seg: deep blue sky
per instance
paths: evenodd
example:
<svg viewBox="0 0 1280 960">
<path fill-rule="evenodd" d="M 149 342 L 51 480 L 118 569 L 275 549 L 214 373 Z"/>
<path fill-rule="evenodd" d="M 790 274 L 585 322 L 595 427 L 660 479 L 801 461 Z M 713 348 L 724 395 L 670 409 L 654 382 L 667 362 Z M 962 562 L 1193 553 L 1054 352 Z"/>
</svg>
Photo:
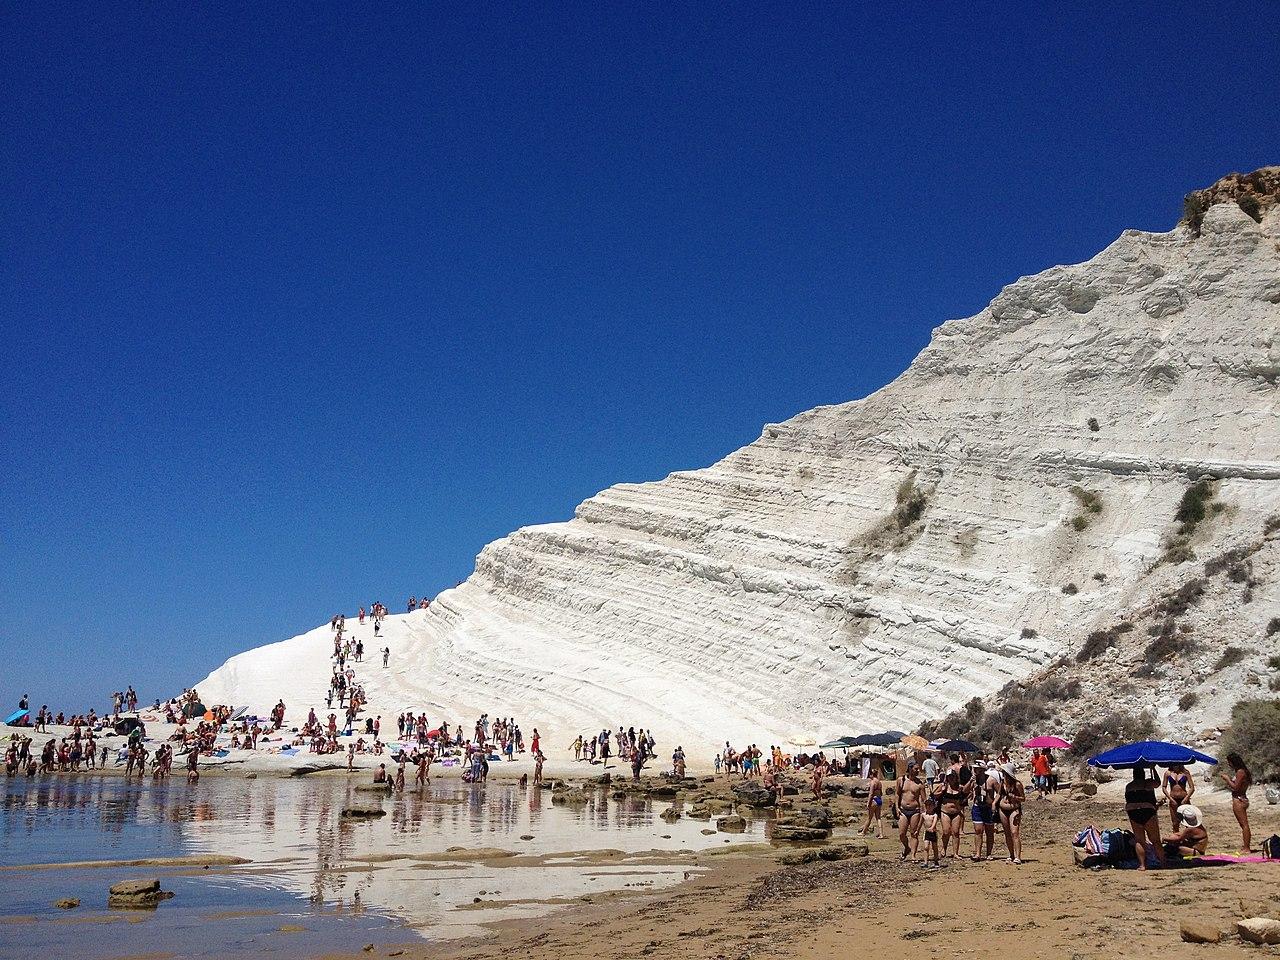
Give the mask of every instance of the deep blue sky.
<svg viewBox="0 0 1280 960">
<path fill-rule="evenodd" d="M 131 681 L 146 699 L 175 692 L 238 650 L 291 635 L 376 596 L 392 604 L 463 580 L 483 544 L 521 525 L 564 518 L 596 489 L 706 464 L 758 436 L 763 423 L 868 393 L 900 373 L 942 320 L 973 313 L 1014 277 L 1090 256 L 1126 227 L 1169 229 L 1179 217 L 1181 195 L 1227 171 L 1280 162 L 1280 41 L 1274 4 L 1090 4 L 1077 15 L 1021 3 L 960 7 L 845 4 L 798 13 L 787 6 L 577 5 L 453 14 L 423 5 L 195 5 L 7 4 L 0 7 L 0 317 L 5 355 L 0 448 L 0 706 L 28 690 L 36 701 L 76 710 Z"/>
</svg>

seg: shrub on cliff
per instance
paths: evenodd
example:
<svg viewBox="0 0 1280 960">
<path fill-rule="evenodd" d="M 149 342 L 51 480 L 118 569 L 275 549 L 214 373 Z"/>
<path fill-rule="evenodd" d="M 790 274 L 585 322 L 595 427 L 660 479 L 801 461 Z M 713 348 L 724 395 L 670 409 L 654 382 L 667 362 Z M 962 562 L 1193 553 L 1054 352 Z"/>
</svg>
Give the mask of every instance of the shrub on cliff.
<svg viewBox="0 0 1280 960">
<path fill-rule="evenodd" d="M 1098 720 L 1084 725 L 1076 733 L 1072 740 L 1072 753 L 1079 757 L 1088 757 L 1120 744 L 1149 739 L 1155 732 L 1154 718 L 1147 712 L 1132 715 L 1118 710 L 1107 714 Z"/>
<path fill-rule="evenodd" d="M 1223 737 L 1219 755 L 1220 760 L 1232 752 L 1239 753 L 1250 769 L 1256 782 L 1265 782 L 1280 779 L 1280 699 L 1241 700 L 1233 707 L 1230 726 Z"/>
</svg>

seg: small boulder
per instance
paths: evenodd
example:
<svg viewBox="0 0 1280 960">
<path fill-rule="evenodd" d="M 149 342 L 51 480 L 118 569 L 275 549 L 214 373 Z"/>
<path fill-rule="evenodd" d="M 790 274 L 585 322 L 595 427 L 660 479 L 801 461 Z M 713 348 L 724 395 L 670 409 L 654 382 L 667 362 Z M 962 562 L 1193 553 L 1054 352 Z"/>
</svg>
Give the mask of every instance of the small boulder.
<svg viewBox="0 0 1280 960">
<path fill-rule="evenodd" d="M 81 902 L 78 898 L 64 898 L 55 901 L 54 906 L 59 909 L 73 909 L 79 907 Z"/>
<path fill-rule="evenodd" d="M 1096 797 L 1098 790 L 1098 784 L 1093 782 L 1085 782 L 1083 781 L 1072 785 L 1069 796 L 1073 799 L 1078 799 L 1088 797 Z"/>
<path fill-rule="evenodd" d="M 1179 925 L 1180 934 L 1182 941 L 1190 943 L 1217 943 L 1221 940 L 1222 932 L 1216 925 L 1207 922 L 1191 919 L 1183 919 Z"/>
<path fill-rule="evenodd" d="M 668 823 L 672 823 L 678 821 L 681 817 L 681 812 L 672 806 L 662 812 L 659 816 L 662 820 Z"/>
<path fill-rule="evenodd" d="M 737 800 L 749 806 L 759 808 L 771 806 L 775 803 L 775 798 L 772 792 L 761 783 L 753 781 L 733 785 L 732 790 Z"/>
<path fill-rule="evenodd" d="M 677 795 L 677 787 L 669 785 L 658 785 L 649 788 L 648 795 L 655 799 L 674 799 Z"/>
<path fill-rule="evenodd" d="M 722 832 L 733 833 L 740 833 L 745 831 L 746 827 L 746 822 L 744 818 L 736 814 L 732 814 L 719 818 L 716 822 L 717 829 Z"/>
<path fill-rule="evenodd" d="M 1257 917 L 1236 922 L 1236 930 L 1240 937 L 1250 943 L 1265 945 L 1273 945 L 1280 944 L 1280 921 L 1266 917 Z"/>
<path fill-rule="evenodd" d="M 384 816 L 385 812 L 379 802 L 372 800 L 366 801 L 354 800 L 342 809 L 341 814 L 342 818 L 374 818 Z"/>
<path fill-rule="evenodd" d="M 173 892 L 160 890 L 160 879 L 140 879 L 122 881 L 109 888 L 108 906 L 112 908 L 131 909 L 145 909 L 157 907 L 158 903 L 173 896 Z"/>
</svg>

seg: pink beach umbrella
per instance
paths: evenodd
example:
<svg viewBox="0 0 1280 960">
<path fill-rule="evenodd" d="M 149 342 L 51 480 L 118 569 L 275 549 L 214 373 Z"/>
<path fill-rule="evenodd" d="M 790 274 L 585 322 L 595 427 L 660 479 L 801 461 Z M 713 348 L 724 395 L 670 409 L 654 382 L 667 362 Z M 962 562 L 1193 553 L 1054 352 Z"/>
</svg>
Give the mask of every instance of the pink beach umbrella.
<svg viewBox="0 0 1280 960">
<path fill-rule="evenodd" d="M 1027 749 L 1041 749 L 1045 748 L 1054 749 L 1071 749 L 1071 743 L 1059 737 L 1053 736 L 1039 736 L 1024 742 L 1023 747 Z"/>
</svg>

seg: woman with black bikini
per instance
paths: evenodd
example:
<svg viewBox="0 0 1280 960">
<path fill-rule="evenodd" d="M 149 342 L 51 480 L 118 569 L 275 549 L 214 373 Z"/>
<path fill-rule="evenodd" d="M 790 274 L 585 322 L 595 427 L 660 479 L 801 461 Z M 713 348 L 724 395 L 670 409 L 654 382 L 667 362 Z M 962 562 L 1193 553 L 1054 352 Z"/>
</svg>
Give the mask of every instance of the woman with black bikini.
<svg viewBox="0 0 1280 960">
<path fill-rule="evenodd" d="M 1181 818 L 1178 808 L 1189 803 L 1196 787 L 1193 779 L 1183 764 L 1172 764 L 1167 770 L 1162 781 L 1162 791 L 1169 804 L 1172 831 L 1177 832 L 1180 826 Z"/>
<path fill-rule="evenodd" d="M 1248 789 L 1252 784 L 1252 775 L 1238 753 L 1229 753 L 1226 759 L 1231 772 L 1222 771 L 1221 776 L 1230 790 L 1232 797 L 1232 808 L 1242 832 L 1242 843 L 1241 854 L 1251 853 L 1251 831 L 1248 819 L 1249 800 L 1247 794 Z"/>
<path fill-rule="evenodd" d="M 1149 776 L 1144 766 L 1134 766 L 1132 778 L 1125 788 L 1125 809 L 1134 836 L 1139 870 L 1147 870 L 1147 851 L 1151 850 L 1161 868 L 1166 864 L 1158 822 L 1155 790 L 1159 783 L 1154 776 Z"/>
<path fill-rule="evenodd" d="M 934 788 L 933 797 L 938 803 L 939 823 L 941 838 L 941 849 L 944 857 L 955 855 L 959 850 L 952 850 L 952 837 L 955 836 L 957 849 L 960 832 L 963 828 L 962 811 L 966 798 L 966 794 L 959 781 L 958 772 L 954 769 L 949 769 L 942 779 Z"/>
<path fill-rule="evenodd" d="M 1016 769 L 1011 762 L 1000 767 L 1002 776 L 997 808 L 1010 856 L 1008 861 L 1018 865 L 1022 864 L 1021 853 L 1022 842 L 1021 835 L 1021 823 L 1023 804 L 1025 800 L 1025 789 L 1017 776 Z"/>
</svg>

